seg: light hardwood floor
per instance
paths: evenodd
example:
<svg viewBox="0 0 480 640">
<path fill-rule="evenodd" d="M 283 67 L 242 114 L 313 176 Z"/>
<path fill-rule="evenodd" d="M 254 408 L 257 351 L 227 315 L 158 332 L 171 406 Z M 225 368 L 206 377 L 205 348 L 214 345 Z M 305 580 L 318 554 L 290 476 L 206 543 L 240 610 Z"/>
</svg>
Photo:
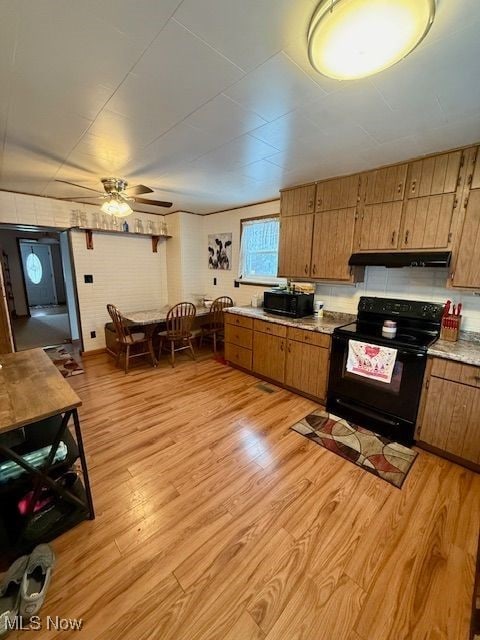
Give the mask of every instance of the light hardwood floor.
<svg viewBox="0 0 480 640">
<path fill-rule="evenodd" d="M 115 369 L 106 355 L 84 360 L 86 373 L 70 380 L 84 402 L 81 415 L 98 519 L 83 523 L 53 543 L 59 559 L 43 615 L 83 618 L 82 632 L 36 632 L 35 638 L 208 640 L 468 640 L 480 516 L 480 476 L 422 451 L 400 491 L 288 429 L 317 405 L 280 388 L 269 394 L 256 387 L 259 380 L 207 358 L 194 363 L 185 361 L 172 370 L 164 360 L 158 370 L 139 365 L 128 376 Z M 18 638 L 29 638 L 31 634 L 19 632 Z"/>
</svg>

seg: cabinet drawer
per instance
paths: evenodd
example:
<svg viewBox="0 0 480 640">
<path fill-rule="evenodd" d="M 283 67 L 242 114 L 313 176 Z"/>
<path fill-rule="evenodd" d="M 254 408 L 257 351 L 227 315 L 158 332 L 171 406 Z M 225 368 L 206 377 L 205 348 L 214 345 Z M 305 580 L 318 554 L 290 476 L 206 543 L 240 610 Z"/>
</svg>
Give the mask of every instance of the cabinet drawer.
<svg viewBox="0 0 480 640">
<path fill-rule="evenodd" d="M 480 368 L 470 365 L 460 363 L 439 358 L 434 358 L 432 362 L 431 375 L 440 378 L 457 382 L 475 387 L 480 388 Z"/>
<path fill-rule="evenodd" d="M 252 351 L 243 347 L 229 343 L 225 343 L 225 359 L 229 362 L 248 370 L 252 370 Z"/>
<path fill-rule="evenodd" d="M 254 320 L 254 329 L 261 332 L 266 333 L 270 335 L 282 337 L 286 337 L 287 333 L 287 327 L 282 325 L 276 324 L 266 321 L 258 320 Z"/>
<path fill-rule="evenodd" d="M 252 346 L 253 333 L 252 330 L 241 327 L 235 325 L 227 324 L 225 327 L 225 342 L 246 348 L 251 350 Z"/>
<path fill-rule="evenodd" d="M 233 325 L 249 329 L 252 329 L 253 323 L 253 319 L 246 317 L 230 313 L 225 313 L 225 320 L 226 324 Z"/>
<path fill-rule="evenodd" d="M 288 327 L 288 337 L 289 339 L 326 348 L 330 348 L 330 342 L 331 340 L 329 335 L 313 331 L 298 329 Z"/>
</svg>

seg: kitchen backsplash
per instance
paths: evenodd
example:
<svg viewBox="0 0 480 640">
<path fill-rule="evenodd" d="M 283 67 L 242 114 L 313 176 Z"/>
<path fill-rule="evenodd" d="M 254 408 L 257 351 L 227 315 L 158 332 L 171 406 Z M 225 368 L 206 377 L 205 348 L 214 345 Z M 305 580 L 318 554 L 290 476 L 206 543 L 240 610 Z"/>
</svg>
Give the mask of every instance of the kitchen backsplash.
<svg viewBox="0 0 480 640">
<path fill-rule="evenodd" d="M 468 292 L 445 288 L 449 270 L 440 268 L 411 268 L 389 269 L 382 267 L 366 267 L 365 282 L 354 285 L 338 285 L 316 284 L 316 299 L 325 301 L 325 309 L 350 313 L 356 313 L 359 296 L 372 296 L 429 301 L 442 303 L 449 299 L 455 302 L 461 302 L 463 306 L 462 330 L 475 331 L 480 332 L 480 295 L 476 296 Z"/>
</svg>

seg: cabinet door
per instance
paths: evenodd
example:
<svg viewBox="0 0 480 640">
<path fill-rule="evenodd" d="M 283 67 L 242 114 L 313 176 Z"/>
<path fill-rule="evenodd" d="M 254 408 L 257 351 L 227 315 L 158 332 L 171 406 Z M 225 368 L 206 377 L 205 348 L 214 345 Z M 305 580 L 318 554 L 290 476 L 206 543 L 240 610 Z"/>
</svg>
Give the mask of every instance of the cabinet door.
<svg viewBox="0 0 480 640">
<path fill-rule="evenodd" d="M 10 316 L 8 306 L 8 298 L 7 298 L 2 264 L 0 262 L 0 354 L 10 353 L 14 351 L 13 337 L 10 320 Z"/>
<path fill-rule="evenodd" d="M 286 190 L 281 192 L 280 201 L 281 216 L 287 216 L 300 215 L 314 212 L 315 204 L 315 185 L 313 184 Z"/>
<path fill-rule="evenodd" d="M 455 193 L 411 199 L 406 201 L 401 237 L 401 248 L 406 250 L 417 249 L 448 249 L 451 239 L 451 228 L 455 202 Z"/>
<path fill-rule="evenodd" d="M 301 215 L 303 216 L 282 217 L 280 223 L 279 257 L 278 268 L 278 275 L 284 277 L 296 277 L 301 278 L 309 277 L 310 273 L 311 251 L 313 227 L 313 214 Z"/>
<path fill-rule="evenodd" d="M 480 463 L 480 389 L 449 381 L 431 377 L 429 384 L 419 439 L 442 450 L 476 463 Z"/>
<path fill-rule="evenodd" d="M 286 352 L 286 339 L 261 332 L 255 331 L 253 341 L 253 371 L 264 377 L 283 383 L 284 379 Z"/>
<path fill-rule="evenodd" d="M 408 165 L 404 164 L 402 165 L 387 167 L 366 173 L 363 177 L 365 204 L 377 204 L 398 201 L 402 201 L 404 196 L 405 187 Z"/>
<path fill-rule="evenodd" d="M 470 179 L 469 176 L 469 184 L 471 189 L 480 189 L 480 148 L 477 148 L 475 152 L 473 172 Z"/>
<path fill-rule="evenodd" d="M 449 153 L 432 156 L 412 163 L 410 165 L 407 190 L 407 194 L 408 198 L 414 198 L 455 192 L 457 188 L 462 155 L 461 150 Z"/>
<path fill-rule="evenodd" d="M 470 191 L 468 198 L 468 203 L 465 212 L 465 216 L 459 244 L 457 248 L 457 256 L 452 281 L 452 286 L 471 288 L 480 288 L 480 189 Z"/>
<path fill-rule="evenodd" d="M 361 218 L 359 225 L 358 242 L 358 249 L 361 251 L 376 251 L 395 250 L 398 245 L 399 235 L 402 213 L 402 202 L 391 202 L 389 203 L 370 205 L 365 206 Z"/>
<path fill-rule="evenodd" d="M 320 212 L 334 210 L 356 206 L 358 201 L 360 177 L 358 174 L 317 183 L 316 198 L 316 212 Z"/>
<path fill-rule="evenodd" d="M 333 280 L 348 281 L 351 277 L 348 261 L 352 253 L 354 237 L 356 213 L 356 208 L 350 208 L 314 214 L 315 218 L 312 251 L 312 261 L 311 276 L 315 278 Z"/>
<path fill-rule="evenodd" d="M 286 361 L 285 380 L 286 385 L 313 396 L 321 400 L 326 398 L 327 381 L 329 358 L 329 353 L 328 349 L 291 340 L 288 340 Z"/>
</svg>

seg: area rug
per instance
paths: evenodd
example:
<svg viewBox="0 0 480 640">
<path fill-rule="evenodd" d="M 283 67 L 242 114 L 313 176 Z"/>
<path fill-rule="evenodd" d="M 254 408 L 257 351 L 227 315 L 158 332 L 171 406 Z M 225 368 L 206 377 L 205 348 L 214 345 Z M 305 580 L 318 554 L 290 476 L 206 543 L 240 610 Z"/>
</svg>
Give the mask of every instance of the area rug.
<svg viewBox="0 0 480 640">
<path fill-rule="evenodd" d="M 77 360 L 63 347 L 53 347 L 44 349 L 47 354 L 63 376 L 65 378 L 84 373 L 84 370 Z"/>
<path fill-rule="evenodd" d="M 291 429 L 362 468 L 388 482 L 399 489 L 402 485 L 417 456 L 416 452 L 407 447 L 359 426 L 354 425 L 324 410 L 320 409 L 308 415 L 298 423 L 291 427 Z"/>
</svg>

